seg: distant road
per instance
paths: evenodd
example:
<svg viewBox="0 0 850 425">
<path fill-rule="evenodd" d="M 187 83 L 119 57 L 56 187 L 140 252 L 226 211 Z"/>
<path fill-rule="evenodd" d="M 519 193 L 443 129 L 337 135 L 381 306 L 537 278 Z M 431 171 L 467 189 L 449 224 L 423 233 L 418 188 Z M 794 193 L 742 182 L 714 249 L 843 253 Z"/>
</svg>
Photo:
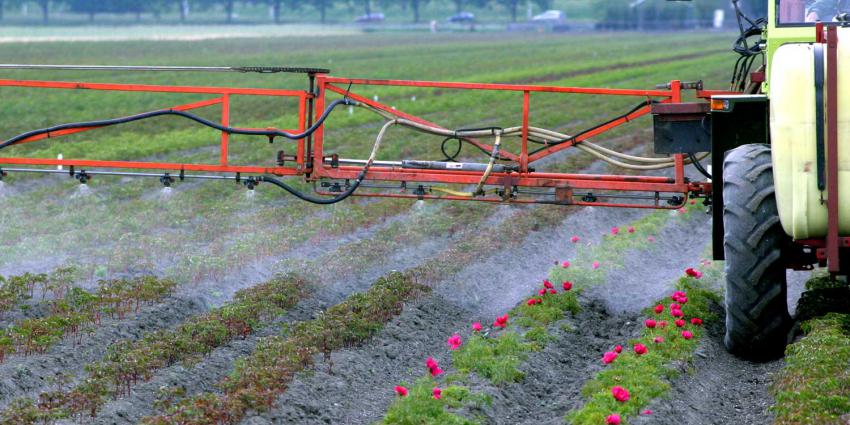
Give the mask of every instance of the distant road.
<svg viewBox="0 0 850 425">
<path fill-rule="evenodd" d="M 141 25 L 135 26 L 125 26 L 33 27 L 0 27 L 0 43 L 56 42 L 95 41 L 167 40 L 180 41 L 194 41 L 233 38 L 250 38 L 316 36 L 349 35 L 362 33 L 361 28 L 341 26 L 301 25 L 196 25 L 180 26 L 176 25 L 162 26 Z"/>
</svg>

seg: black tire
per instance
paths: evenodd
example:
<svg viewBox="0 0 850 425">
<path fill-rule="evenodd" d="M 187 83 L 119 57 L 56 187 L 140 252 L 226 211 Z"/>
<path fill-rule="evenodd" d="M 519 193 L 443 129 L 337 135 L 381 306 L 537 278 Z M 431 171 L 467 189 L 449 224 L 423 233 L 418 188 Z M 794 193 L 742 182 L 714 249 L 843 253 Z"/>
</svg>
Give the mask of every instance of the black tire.
<svg viewBox="0 0 850 425">
<path fill-rule="evenodd" d="M 793 323 L 787 307 L 786 269 L 783 259 L 783 248 L 789 240 L 780 223 L 775 196 L 770 146 L 761 144 L 747 144 L 729 151 L 724 159 L 723 180 L 723 192 L 724 247 L 726 259 L 726 327 L 725 344 L 728 350 L 740 357 L 755 360 L 765 360 L 783 355 Z"/>
</svg>

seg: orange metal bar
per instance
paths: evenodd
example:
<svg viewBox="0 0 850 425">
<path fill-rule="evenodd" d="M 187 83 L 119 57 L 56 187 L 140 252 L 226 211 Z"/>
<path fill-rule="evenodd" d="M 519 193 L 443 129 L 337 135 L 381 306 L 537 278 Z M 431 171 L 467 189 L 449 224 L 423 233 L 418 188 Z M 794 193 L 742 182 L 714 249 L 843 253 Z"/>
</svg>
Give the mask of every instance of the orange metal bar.
<svg viewBox="0 0 850 425">
<path fill-rule="evenodd" d="M 0 158 L 0 164 L 63 166 L 116 169 L 138 169 L 180 171 L 204 171 L 208 172 L 272 174 L 281 176 L 298 174 L 295 168 L 282 167 L 234 166 L 226 166 L 206 164 L 171 163 L 128 161 L 82 160 L 70 159 L 22 158 Z"/>
<path fill-rule="evenodd" d="M 643 90 L 567 87 L 526 85 L 505 84 L 443 82 L 392 80 L 358 79 L 328 77 L 324 79 L 327 83 L 386 86 L 424 87 L 477 90 L 518 91 L 561 93 L 609 95 L 670 98 L 673 94 L 668 90 Z"/>
<path fill-rule="evenodd" d="M 226 166 L 228 163 L 228 153 L 229 133 L 222 131 L 221 134 L 221 149 L 220 156 L 221 154 L 220 162 L 222 166 Z M 229 127 L 230 117 L 230 96 L 226 94 L 222 96 L 222 115 L 221 120 L 223 126 Z"/>
<path fill-rule="evenodd" d="M 109 91 L 179 93 L 212 94 L 223 94 L 257 96 L 273 96 L 296 97 L 308 95 L 304 91 L 271 89 L 194 86 L 175 86 L 128 84 L 113 84 L 77 82 L 70 82 L 26 80 L 16 80 L 0 79 L 0 86 L 11 87 L 47 88 L 62 89 L 79 89 Z"/>
<path fill-rule="evenodd" d="M 307 101 L 306 96 L 299 99 L 298 124 L 298 132 L 301 133 L 306 130 Z M 296 162 L 299 169 L 303 169 L 303 165 L 305 161 L 305 147 L 306 139 L 299 139 L 297 143 Z"/>
<path fill-rule="evenodd" d="M 324 132 L 325 126 L 321 126 L 313 135 L 311 167 L 308 168 L 307 172 L 314 172 L 321 176 L 323 157 L 323 150 Z M 318 96 L 315 101 L 314 116 L 314 122 L 318 120 L 325 107 L 326 95 L 326 90 L 330 87 L 326 84 L 324 74 L 316 77 L 316 85 L 318 92 Z"/>
<path fill-rule="evenodd" d="M 619 126 L 643 116 L 649 114 L 651 110 L 651 106 L 647 106 L 623 118 L 611 122 L 605 125 L 584 134 L 576 138 L 574 143 L 565 143 L 549 147 L 536 153 L 530 155 L 529 162 L 534 162 L 552 154 L 572 146 L 583 141 L 599 135 Z"/>
<path fill-rule="evenodd" d="M 414 116 L 392 108 L 359 95 L 352 93 L 328 83 L 327 89 L 336 93 L 346 95 L 350 98 L 357 101 L 368 105 L 383 111 L 414 122 L 443 129 L 445 128 L 427 120 Z M 492 153 L 493 147 L 472 138 L 464 138 L 464 140 L 488 152 Z M 499 156 L 519 163 L 519 157 L 512 153 L 502 150 Z"/>
<path fill-rule="evenodd" d="M 49 133 L 33 136 L 22 140 L 14 144 L 17 145 L 37 141 L 49 138 L 53 138 L 93 130 L 101 127 L 96 126 L 94 127 L 88 127 L 73 129 L 61 130 Z M 221 97 L 182 105 L 181 105 L 170 108 L 170 109 L 183 111 L 196 109 L 221 103 Z"/>
<path fill-rule="evenodd" d="M 523 103 L 522 126 L 521 146 L 520 163 L 520 171 L 524 173 L 528 172 L 528 165 L 529 161 L 528 146 L 529 121 L 530 107 L 530 92 L 527 90 L 523 92 Z"/>
</svg>

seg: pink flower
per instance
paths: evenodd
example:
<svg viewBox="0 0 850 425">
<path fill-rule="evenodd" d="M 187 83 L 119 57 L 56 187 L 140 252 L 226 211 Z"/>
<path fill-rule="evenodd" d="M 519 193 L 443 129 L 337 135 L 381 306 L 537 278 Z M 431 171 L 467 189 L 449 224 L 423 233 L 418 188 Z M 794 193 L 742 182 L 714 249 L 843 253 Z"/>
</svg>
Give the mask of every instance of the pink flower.
<svg viewBox="0 0 850 425">
<path fill-rule="evenodd" d="M 455 334 L 448 338 L 447 343 L 449 346 L 451 350 L 457 350 L 462 344 L 462 340 L 460 336 L 461 335 Z"/>
<path fill-rule="evenodd" d="M 697 326 L 701 326 L 703 322 L 702 319 L 698 318 L 692 318 L 691 321 L 692 324 Z"/>
<path fill-rule="evenodd" d="M 619 227 L 615 226 L 611 228 L 611 234 L 613 235 L 617 235 L 619 232 Z"/>
<path fill-rule="evenodd" d="M 442 392 L 440 388 L 436 387 L 432 390 L 433 397 L 434 399 L 439 400 L 441 399 L 441 394 Z"/>
<path fill-rule="evenodd" d="M 543 282 L 543 286 L 548 289 L 550 289 L 554 288 L 554 287 L 551 282 L 547 279 L 546 278 Z"/>
<path fill-rule="evenodd" d="M 551 295 L 557 294 L 557 291 L 554 289 L 550 289 L 549 292 L 549 294 L 553 294 Z"/>
<path fill-rule="evenodd" d="M 612 414 L 606 417 L 606 425 L 620 425 L 621 423 L 621 419 L 619 415 L 617 414 Z"/>
<path fill-rule="evenodd" d="M 573 285 L 571 282 L 567 281 L 566 281 L 564 282 L 563 282 L 562 286 L 565 291 L 569 291 L 572 289 Z"/>
<path fill-rule="evenodd" d="M 681 327 L 685 326 L 686 323 L 685 320 L 681 319 L 678 319 L 674 322 L 677 327 Z"/>
<path fill-rule="evenodd" d="M 687 268 L 685 271 L 686 275 L 691 277 L 695 277 L 697 276 L 699 272 L 693 268 Z"/>
<path fill-rule="evenodd" d="M 595 261 L 592 265 L 592 267 L 594 270 L 599 268 L 600 266 L 600 265 L 599 261 Z"/>
<path fill-rule="evenodd" d="M 658 336 L 654 338 L 654 342 L 657 344 L 663 343 L 664 342 L 664 338 L 660 336 Z"/>
<path fill-rule="evenodd" d="M 438 364 L 436 360 L 431 357 L 428 357 L 426 360 L 426 366 L 428 369 L 432 369 L 438 367 Z"/>
<path fill-rule="evenodd" d="M 647 237 L 647 241 L 651 243 L 655 242 L 655 238 L 651 235 Z"/>
<path fill-rule="evenodd" d="M 634 352 L 638 355 L 642 355 L 646 353 L 647 351 L 647 349 L 645 345 L 639 343 L 634 345 Z"/>
<path fill-rule="evenodd" d="M 656 327 L 657 323 L 655 320 L 651 319 L 647 319 L 645 322 L 645 326 L 648 328 L 652 329 Z"/>
<path fill-rule="evenodd" d="M 616 345 L 614 348 L 614 352 L 619 353 L 621 353 L 623 349 L 624 348 L 620 345 Z"/>
<path fill-rule="evenodd" d="M 683 214 L 687 213 L 687 212 L 686 208 L 682 207 L 683 208 L 678 209 L 679 214 Z"/>
<path fill-rule="evenodd" d="M 651 415 L 653 413 L 652 410 L 646 409 L 648 410 L 644 410 L 643 413 L 645 415 Z"/>
<path fill-rule="evenodd" d="M 629 226 L 627 230 L 629 234 L 630 233 L 635 233 L 635 228 L 633 226 Z"/>
<path fill-rule="evenodd" d="M 664 305 L 660 304 L 654 308 L 655 313 L 657 314 L 661 314 L 664 310 Z"/>
<path fill-rule="evenodd" d="M 687 330 L 682 332 L 682 337 L 687 340 L 688 340 L 692 339 L 694 335 L 693 334 L 691 331 L 687 331 Z"/>
<path fill-rule="evenodd" d="M 565 261 L 562 263 L 562 267 L 564 268 L 568 268 L 570 267 L 570 263 L 569 261 Z"/>
<path fill-rule="evenodd" d="M 686 296 L 686 293 L 682 291 L 676 291 L 671 295 L 671 299 L 675 301 L 677 299 L 681 297 Z"/>
<path fill-rule="evenodd" d="M 703 273 L 702 272 L 697 270 L 696 273 L 696 275 L 694 276 L 696 279 L 700 279 L 703 275 Z"/>
<path fill-rule="evenodd" d="M 482 329 L 482 325 L 479 323 L 481 322 L 474 322 L 471 326 L 474 332 L 480 332 Z"/>
<path fill-rule="evenodd" d="M 616 352 L 605 352 L 602 358 L 602 362 L 607 365 L 608 364 L 612 363 L 618 357 L 618 353 Z"/>
<path fill-rule="evenodd" d="M 676 303 L 671 303 L 670 305 L 670 309 L 671 311 L 676 310 L 680 310 L 682 306 Z"/>
<path fill-rule="evenodd" d="M 577 236 L 572 236 L 570 240 L 574 244 L 580 241 L 580 238 Z"/>
<path fill-rule="evenodd" d="M 437 367 L 436 368 L 430 369 L 430 372 L 433 377 L 435 377 L 443 373 L 444 372 L 441 368 Z"/>
<path fill-rule="evenodd" d="M 682 297 L 680 297 L 677 301 L 681 304 L 683 305 L 687 303 L 688 302 L 688 298 L 684 296 Z"/>
<path fill-rule="evenodd" d="M 666 327 L 668 323 L 666 321 L 662 320 L 658 322 L 658 327 L 662 329 Z"/>
<path fill-rule="evenodd" d="M 508 314 L 505 314 L 505 315 L 497 317 L 493 325 L 495 327 L 497 327 L 506 328 L 507 322 L 509 318 Z"/>
<path fill-rule="evenodd" d="M 683 313 L 682 311 L 677 309 L 678 310 L 673 310 L 671 313 L 672 316 L 679 318 L 683 317 Z"/>
<path fill-rule="evenodd" d="M 395 386 L 394 390 L 399 396 L 404 397 L 408 395 L 408 389 L 403 386 Z"/>
<path fill-rule="evenodd" d="M 622 402 L 628 401 L 630 397 L 628 390 L 620 386 L 614 386 L 611 391 L 613 396 L 617 401 Z"/>
<path fill-rule="evenodd" d="M 539 295 L 546 295 L 547 292 L 545 288 L 541 289 L 538 292 Z"/>
</svg>

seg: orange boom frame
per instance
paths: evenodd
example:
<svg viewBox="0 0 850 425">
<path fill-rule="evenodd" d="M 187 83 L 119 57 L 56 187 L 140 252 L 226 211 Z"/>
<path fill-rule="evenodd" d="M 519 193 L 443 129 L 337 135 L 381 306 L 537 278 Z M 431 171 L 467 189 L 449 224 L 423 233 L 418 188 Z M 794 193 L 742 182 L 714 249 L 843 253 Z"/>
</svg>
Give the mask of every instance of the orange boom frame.
<svg viewBox="0 0 850 425">
<path fill-rule="evenodd" d="M 313 183 L 317 193 L 336 197 L 354 181 L 368 191 L 348 191 L 345 195 L 423 199 L 466 200 L 507 203 L 533 203 L 640 208 L 679 208 L 689 196 L 709 197 L 712 183 L 691 181 L 685 177 L 686 154 L 673 153 L 673 177 L 536 172 L 530 167 L 534 162 L 598 136 L 651 112 L 653 104 L 682 104 L 683 90 L 695 90 L 697 98 L 703 100 L 724 92 L 703 90 L 700 84 L 672 81 L 653 90 L 639 90 L 521 85 L 354 79 L 327 76 L 326 70 L 281 68 L 120 67 L 27 65 L 0 65 L 0 69 L 50 69 L 164 71 L 304 72 L 309 80 L 309 90 L 299 90 L 91 83 L 0 79 L 0 86 L 40 89 L 200 94 L 213 96 L 207 99 L 124 118 L 133 120 L 162 115 L 180 115 L 221 130 L 220 156 L 217 163 L 190 163 L 96 160 L 80 158 L 3 157 L 3 148 L 94 130 L 121 122 L 107 120 L 68 124 L 25 133 L 0 144 L 0 174 L 11 172 L 66 172 L 84 182 L 92 175 L 107 174 L 158 177 L 167 185 L 174 181 L 171 173 L 183 178 L 209 178 L 242 180 L 251 188 L 263 181 L 278 181 L 273 177 L 300 176 Z M 327 96 L 332 93 L 343 96 L 343 104 L 359 104 L 380 112 L 389 119 L 401 119 L 435 128 L 436 124 L 357 94 L 360 86 L 397 86 L 465 91 L 491 91 L 514 92 L 522 103 L 522 126 L 519 152 L 510 152 L 489 143 L 463 136 L 456 137 L 498 158 L 503 167 L 493 172 L 453 169 L 407 168 L 399 161 L 346 160 L 325 152 L 325 121 L 339 101 L 332 103 Z M 529 150 L 529 117 L 534 93 L 552 93 L 631 97 L 642 99 L 646 103 L 626 114 L 565 140 L 534 150 Z M 296 98 L 298 106 L 297 128 L 289 130 L 230 127 L 231 95 Z M 245 134 L 273 138 L 283 136 L 295 143 L 294 155 L 278 154 L 277 166 L 271 167 L 232 164 L 227 160 L 230 134 Z M 473 196 L 460 196 L 450 190 L 437 193 L 430 184 L 472 185 L 479 184 L 496 189 Z M 221 119 L 215 123 L 192 118 L 187 111 L 221 104 Z M 12 168 L 8 166 L 65 166 L 69 172 L 43 167 Z"/>
</svg>

